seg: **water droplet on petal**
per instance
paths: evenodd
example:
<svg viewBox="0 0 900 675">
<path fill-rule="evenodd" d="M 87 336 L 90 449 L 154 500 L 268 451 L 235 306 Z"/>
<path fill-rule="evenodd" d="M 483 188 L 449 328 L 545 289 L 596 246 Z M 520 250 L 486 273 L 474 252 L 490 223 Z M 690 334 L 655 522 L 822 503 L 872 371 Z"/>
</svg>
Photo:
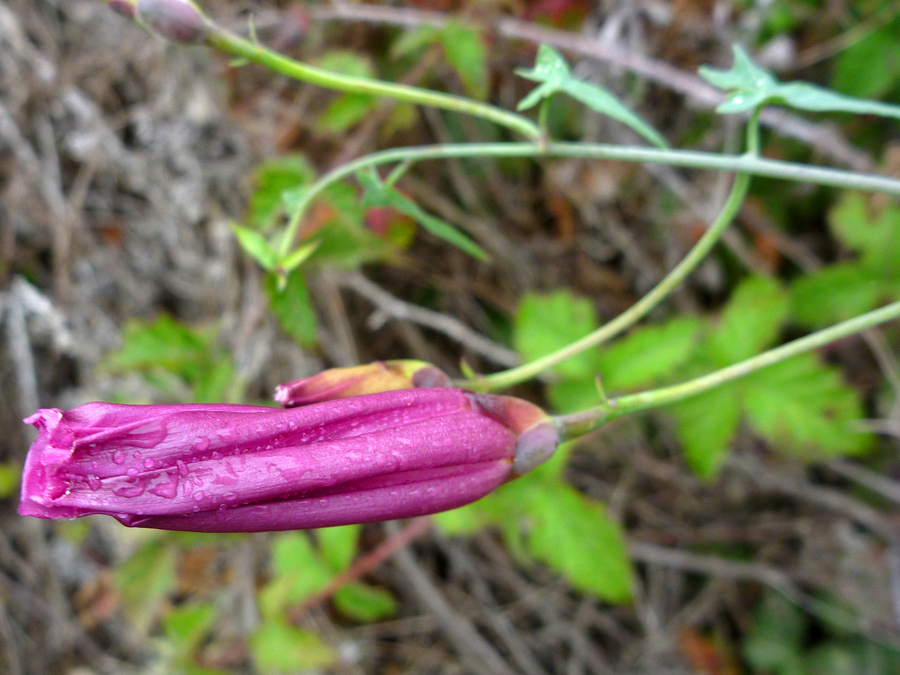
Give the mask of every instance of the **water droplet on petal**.
<svg viewBox="0 0 900 675">
<path fill-rule="evenodd" d="M 140 460 L 142 457 L 142 452 L 140 451 L 135 451 L 133 454 L 133 458 L 136 460 Z"/>
<path fill-rule="evenodd" d="M 139 470 L 133 467 L 128 469 L 127 468 L 126 474 L 131 477 L 136 476 L 139 474 Z"/>
<path fill-rule="evenodd" d="M 154 468 L 155 464 L 154 460 L 150 459 L 146 459 L 145 461 L 144 459 L 143 465 L 145 469 L 150 469 Z"/>
<path fill-rule="evenodd" d="M 193 497 L 192 497 L 195 502 L 199 502 L 203 500 L 205 496 L 204 492 L 202 491 L 198 491 L 194 493 Z"/>
<path fill-rule="evenodd" d="M 192 451 L 199 453 L 205 452 L 210 446 L 210 439 L 204 436 L 200 436 L 192 445 L 191 448 Z"/>
<path fill-rule="evenodd" d="M 91 475 L 87 478 L 90 489 L 95 492 L 100 489 L 101 485 L 100 479 L 97 476 Z"/>
<path fill-rule="evenodd" d="M 118 465 L 121 465 L 125 460 L 125 455 L 124 451 L 120 450 L 116 450 L 113 454 L 113 462 Z"/>
</svg>

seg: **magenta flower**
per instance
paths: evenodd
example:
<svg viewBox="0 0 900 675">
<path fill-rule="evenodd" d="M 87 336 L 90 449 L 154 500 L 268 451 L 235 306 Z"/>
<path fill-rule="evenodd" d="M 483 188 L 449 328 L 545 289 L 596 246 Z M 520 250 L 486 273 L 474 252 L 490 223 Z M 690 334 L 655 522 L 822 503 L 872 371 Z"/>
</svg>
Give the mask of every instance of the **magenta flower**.
<svg viewBox="0 0 900 675">
<path fill-rule="evenodd" d="M 219 405 L 158 405 L 144 406 L 92 403 L 67 411 L 44 409 L 25 420 L 40 431 L 25 460 L 20 514 L 44 518 L 66 518 L 106 513 L 128 526 L 204 532 L 227 532 L 302 529 L 412 517 L 450 509 L 479 499 L 505 481 L 550 457 L 559 439 L 551 420 L 535 406 L 514 398 L 479 395 L 449 388 L 404 390 L 353 397 L 284 410 L 251 406 Z"/>
</svg>

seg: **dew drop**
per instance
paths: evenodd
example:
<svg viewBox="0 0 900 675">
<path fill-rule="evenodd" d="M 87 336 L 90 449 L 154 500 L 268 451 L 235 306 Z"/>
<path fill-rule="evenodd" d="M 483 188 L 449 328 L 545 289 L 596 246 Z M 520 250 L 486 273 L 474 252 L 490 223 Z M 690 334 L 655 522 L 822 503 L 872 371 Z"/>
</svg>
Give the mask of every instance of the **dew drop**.
<svg viewBox="0 0 900 675">
<path fill-rule="evenodd" d="M 142 452 L 140 451 L 135 451 L 133 454 L 133 458 L 136 460 L 140 460 L 142 457 Z"/>
<path fill-rule="evenodd" d="M 205 452 L 210 446 L 210 439 L 204 436 L 200 436 L 191 446 L 192 451 L 199 453 Z"/>
<path fill-rule="evenodd" d="M 203 491 L 198 491 L 194 493 L 192 499 L 196 502 L 200 502 L 204 499 L 205 495 Z"/>
<path fill-rule="evenodd" d="M 135 468 L 131 467 L 133 468 L 129 468 L 126 472 L 127 475 L 131 477 L 136 476 L 139 474 L 139 470 Z"/>
<path fill-rule="evenodd" d="M 234 493 L 230 492 L 224 494 L 224 499 L 229 502 L 233 502 L 237 499 L 237 495 Z"/>
<path fill-rule="evenodd" d="M 113 454 L 113 462 L 118 465 L 123 464 L 125 460 L 125 455 L 124 451 L 120 450 L 116 450 Z"/>
<path fill-rule="evenodd" d="M 214 460 L 219 460 L 222 458 L 222 454 L 218 451 L 214 451 L 210 457 Z"/>
<path fill-rule="evenodd" d="M 177 490 L 179 482 L 178 476 L 175 472 L 162 474 L 165 479 L 152 487 L 149 491 L 153 494 L 166 499 L 173 499 L 177 494 Z"/>
<path fill-rule="evenodd" d="M 188 468 L 185 462 L 179 459 L 175 462 L 180 476 L 185 477 L 188 475 Z"/>
<path fill-rule="evenodd" d="M 101 485 L 100 479 L 96 476 L 90 474 L 87 479 L 90 489 L 95 492 L 100 489 Z"/>
<path fill-rule="evenodd" d="M 154 468 L 155 464 L 154 460 L 150 459 L 146 459 L 145 461 L 144 459 L 143 465 L 145 469 L 150 469 Z"/>
</svg>

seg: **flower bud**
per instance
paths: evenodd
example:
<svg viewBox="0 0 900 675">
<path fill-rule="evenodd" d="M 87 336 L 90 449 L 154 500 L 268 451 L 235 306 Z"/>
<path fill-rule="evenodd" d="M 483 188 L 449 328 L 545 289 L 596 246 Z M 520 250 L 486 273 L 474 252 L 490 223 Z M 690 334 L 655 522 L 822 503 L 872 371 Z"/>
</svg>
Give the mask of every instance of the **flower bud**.
<svg viewBox="0 0 900 675">
<path fill-rule="evenodd" d="M 209 22 L 197 6 L 190 0 L 137 0 L 136 12 L 138 20 L 154 32 L 169 40 L 184 43 L 198 43 L 203 41 L 209 26 Z"/>
<path fill-rule="evenodd" d="M 137 17 L 137 0 L 106 0 L 112 10 L 133 19 Z"/>
<path fill-rule="evenodd" d="M 414 388 L 449 387 L 451 383 L 450 378 L 433 365 L 421 361 L 407 360 L 395 360 L 352 367 L 329 369 L 313 376 L 279 385 L 273 398 L 284 407 L 294 407 L 318 402 L 374 393 Z"/>
<path fill-rule="evenodd" d="M 39 433 L 26 458 L 19 514 L 45 518 L 67 518 L 106 513 L 128 526 L 203 532 L 240 532 L 303 529 L 413 517 L 450 509 L 475 501 L 510 479 L 521 454 L 526 465 L 543 456 L 552 440 L 546 432 L 547 416 L 529 403 L 503 397 L 471 394 L 451 387 L 383 392 L 285 409 L 229 405 L 163 405 L 135 406 L 93 402 L 68 411 L 42 409 L 24 421 L 37 427 Z"/>
</svg>

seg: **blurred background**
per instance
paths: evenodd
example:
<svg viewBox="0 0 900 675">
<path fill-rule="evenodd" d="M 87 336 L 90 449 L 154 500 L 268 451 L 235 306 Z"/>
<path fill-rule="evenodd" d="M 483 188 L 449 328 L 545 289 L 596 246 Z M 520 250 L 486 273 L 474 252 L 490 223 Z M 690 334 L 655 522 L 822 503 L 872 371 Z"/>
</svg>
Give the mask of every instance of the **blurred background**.
<svg viewBox="0 0 900 675">
<path fill-rule="evenodd" d="M 355 181 L 335 186 L 306 214 L 300 236 L 323 242 L 308 263 L 290 275 L 285 292 L 236 243 L 233 221 L 269 237 L 285 222 L 282 194 L 337 165 L 377 149 L 430 143 L 510 140 L 506 133 L 472 119 L 310 87 L 198 47 L 168 45 L 109 10 L 101 0 L 0 0 L 0 527 L 0 672 L 12 675 L 279 673 L 818 674 L 900 672 L 900 540 L 898 536 L 900 406 L 899 327 L 874 330 L 676 409 L 624 419 L 564 449 L 550 465 L 469 509 L 432 519 L 303 533 L 212 536 L 128 530 L 105 516 L 51 523 L 17 516 L 20 470 L 34 431 L 20 422 L 39 407 L 68 408 L 92 400 L 144 403 L 215 401 L 266 403 L 275 385 L 332 367 L 393 358 L 423 358 L 458 376 L 461 358 L 477 372 L 493 372 L 558 347 L 629 307 L 680 260 L 714 217 L 730 185 L 730 175 L 600 161 L 554 159 L 431 162 L 414 166 L 397 186 L 406 197 L 476 240 L 492 258 L 483 263 L 431 236 L 400 210 L 362 207 Z M 514 72 L 532 66 L 540 42 L 565 53 L 575 75 L 611 89 L 677 147 L 740 153 L 742 121 L 713 115 L 719 95 L 695 75 L 699 64 L 730 68 L 734 42 L 782 79 L 806 79 L 851 95 L 900 103 L 900 4 L 876 0 L 412 0 L 378 3 L 207 0 L 201 4 L 211 17 L 305 62 L 481 98 L 510 109 L 534 86 Z M 640 329 L 513 392 L 557 411 L 577 410 L 597 399 L 592 380 L 599 371 L 611 393 L 640 389 L 707 372 L 900 295 L 900 208 L 894 199 L 757 179 L 737 221 L 713 256 Z M 764 118 L 764 155 L 892 175 L 900 172 L 898 124 L 844 115 L 800 117 L 772 110 Z M 548 125 L 559 139 L 635 144 L 633 132 L 568 100 L 552 105 Z"/>
</svg>

